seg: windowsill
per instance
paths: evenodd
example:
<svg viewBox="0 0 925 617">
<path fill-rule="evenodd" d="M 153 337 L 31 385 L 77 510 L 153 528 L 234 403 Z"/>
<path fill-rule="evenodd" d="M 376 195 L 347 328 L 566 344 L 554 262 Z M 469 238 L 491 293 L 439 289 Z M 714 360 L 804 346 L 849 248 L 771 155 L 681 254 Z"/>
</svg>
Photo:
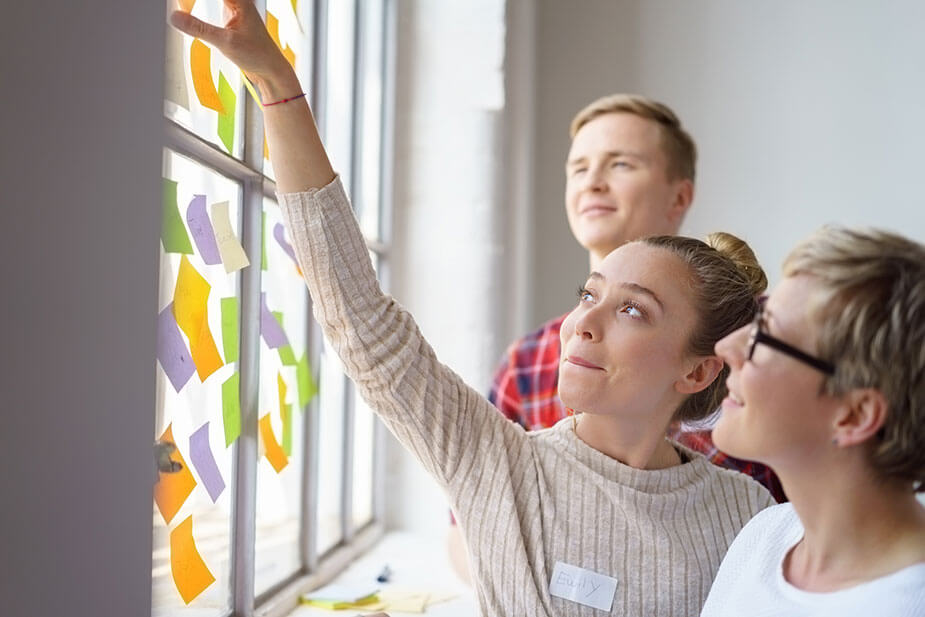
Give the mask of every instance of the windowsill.
<svg viewBox="0 0 925 617">
<path fill-rule="evenodd" d="M 454 595 L 452 599 L 428 606 L 423 615 L 435 617 L 470 617 L 478 613 L 474 593 L 452 571 L 444 542 L 408 532 L 392 532 L 385 535 L 378 544 L 348 567 L 344 572 L 334 579 L 332 583 L 353 586 L 366 586 L 383 591 L 387 590 Z M 351 616 L 369 611 L 350 609 L 336 612 L 303 605 L 290 612 L 288 617 L 307 617 L 340 615 Z M 381 584 L 376 583 L 376 578 L 387 564 L 391 572 L 390 582 Z M 387 613 L 393 617 L 419 615 L 423 613 L 410 613 L 391 610 Z"/>
</svg>

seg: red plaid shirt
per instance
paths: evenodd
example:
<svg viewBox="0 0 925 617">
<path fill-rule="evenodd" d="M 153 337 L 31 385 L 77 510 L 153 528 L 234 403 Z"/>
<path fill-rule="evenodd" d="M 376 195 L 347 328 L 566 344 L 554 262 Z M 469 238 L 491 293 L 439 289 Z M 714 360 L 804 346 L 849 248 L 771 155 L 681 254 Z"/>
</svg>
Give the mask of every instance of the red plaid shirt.
<svg viewBox="0 0 925 617">
<path fill-rule="evenodd" d="M 558 370 L 560 355 L 560 329 L 565 315 L 546 323 L 539 329 L 515 341 L 510 346 L 504 360 L 496 372 L 488 399 L 498 407 L 506 417 L 521 424 L 526 430 L 535 430 L 551 426 L 567 415 L 557 392 Z M 777 477 L 770 468 L 762 464 L 733 458 L 718 450 L 712 442 L 711 431 L 678 431 L 669 433 L 671 438 L 691 449 L 704 454 L 714 464 L 748 474 L 767 488 L 779 503 L 787 500 Z"/>
</svg>

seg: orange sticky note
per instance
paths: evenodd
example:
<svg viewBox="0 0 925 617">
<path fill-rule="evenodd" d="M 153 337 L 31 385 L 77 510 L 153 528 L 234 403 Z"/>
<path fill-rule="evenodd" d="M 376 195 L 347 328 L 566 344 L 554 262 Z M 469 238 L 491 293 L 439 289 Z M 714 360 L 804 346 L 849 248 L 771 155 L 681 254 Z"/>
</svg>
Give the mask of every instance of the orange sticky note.
<svg viewBox="0 0 925 617">
<path fill-rule="evenodd" d="M 216 580 L 203 560 L 195 544 L 192 531 L 192 514 L 170 532 L 171 570 L 176 587 L 185 603 L 188 604 Z"/>
<path fill-rule="evenodd" d="M 268 32 L 272 39 L 281 50 L 282 47 L 279 35 L 279 20 L 271 13 L 267 10 L 266 19 L 266 27 Z"/>
<path fill-rule="evenodd" d="M 259 419 L 259 428 L 265 448 L 265 455 L 267 459 L 278 474 L 288 465 L 288 458 L 274 435 L 271 423 L 270 414 L 267 414 Z"/>
<path fill-rule="evenodd" d="M 170 454 L 170 460 L 178 463 L 182 466 L 179 471 L 172 473 L 159 472 L 159 478 L 154 487 L 154 497 L 156 504 L 166 523 L 171 521 L 195 487 L 196 482 L 180 452 L 178 448 Z M 172 425 L 170 423 L 159 440 L 176 445 L 172 432 Z"/>
<path fill-rule="evenodd" d="M 208 324 L 207 303 L 211 287 L 207 281 L 199 274 L 184 255 L 181 259 L 174 295 L 173 309 L 177 323 L 189 339 L 191 355 L 201 382 L 224 364 L 219 354 Z"/>
<path fill-rule="evenodd" d="M 191 12 L 195 4 L 196 0 L 178 0 L 177 4 L 180 10 L 187 12 Z"/>
<path fill-rule="evenodd" d="M 294 50 L 287 44 L 285 48 L 281 51 L 291 66 L 295 67 L 295 62 L 296 58 Z"/>
<path fill-rule="evenodd" d="M 198 39 L 194 39 L 190 51 L 190 61 L 194 87 L 200 102 L 204 106 L 224 114 L 225 110 L 214 83 L 211 71 L 211 49 Z"/>
</svg>

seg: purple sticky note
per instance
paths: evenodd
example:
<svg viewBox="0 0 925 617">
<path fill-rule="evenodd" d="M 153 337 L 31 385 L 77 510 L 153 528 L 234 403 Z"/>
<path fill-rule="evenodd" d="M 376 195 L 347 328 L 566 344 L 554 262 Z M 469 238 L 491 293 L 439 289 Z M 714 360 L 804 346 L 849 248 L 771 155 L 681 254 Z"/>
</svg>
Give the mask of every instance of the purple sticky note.
<svg viewBox="0 0 925 617">
<path fill-rule="evenodd" d="M 176 391 L 179 392 L 195 372 L 195 367 L 190 354 L 181 335 L 173 313 L 173 304 L 171 303 L 158 315 L 157 342 L 157 357 L 163 369 Z"/>
<path fill-rule="evenodd" d="M 190 458 L 197 472 L 214 504 L 225 488 L 225 484 L 216 463 L 209 444 L 209 423 L 208 421 L 190 436 Z"/>
<path fill-rule="evenodd" d="M 281 247 L 292 260 L 298 265 L 298 262 L 292 246 L 285 240 L 285 230 L 283 224 L 278 223 L 274 226 L 273 233 L 274 237 Z"/>
<path fill-rule="evenodd" d="M 268 346 L 274 349 L 289 344 L 288 339 L 280 324 L 268 308 L 266 300 L 266 294 L 264 291 L 261 295 L 261 323 L 260 327 L 261 335 Z"/>
<path fill-rule="evenodd" d="M 221 263 L 221 259 L 212 225 L 206 210 L 206 196 L 197 194 L 190 203 L 187 212 L 187 220 L 191 234 L 202 257 L 205 264 L 212 265 Z"/>
</svg>

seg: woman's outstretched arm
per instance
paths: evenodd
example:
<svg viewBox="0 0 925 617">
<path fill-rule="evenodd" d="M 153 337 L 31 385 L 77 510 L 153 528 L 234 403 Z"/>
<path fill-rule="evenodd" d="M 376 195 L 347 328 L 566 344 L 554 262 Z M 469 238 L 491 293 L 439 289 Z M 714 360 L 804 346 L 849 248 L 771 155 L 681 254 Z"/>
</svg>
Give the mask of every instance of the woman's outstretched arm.
<svg viewBox="0 0 925 617">
<path fill-rule="evenodd" d="M 271 38 L 251 0 L 223 0 L 231 17 L 223 28 L 206 23 L 185 12 L 175 10 L 170 18 L 171 24 L 180 30 L 212 45 L 238 66 L 258 89 L 264 103 L 270 103 L 299 95 L 302 90 L 294 71 Z M 264 107 L 263 111 L 269 151 L 275 174 L 278 190 L 282 193 L 292 193 L 325 186 L 333 180 L 334 173 L 318 133 L 306 96 L 286 103 Z"/>
</svg>

